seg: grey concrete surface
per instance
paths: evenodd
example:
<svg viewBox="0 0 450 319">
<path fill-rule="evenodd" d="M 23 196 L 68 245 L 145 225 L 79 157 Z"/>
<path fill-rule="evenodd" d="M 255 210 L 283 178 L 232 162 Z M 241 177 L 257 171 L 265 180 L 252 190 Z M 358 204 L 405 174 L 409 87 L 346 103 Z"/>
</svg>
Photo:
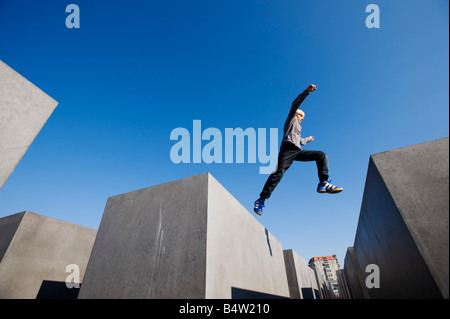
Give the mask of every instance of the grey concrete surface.
<svg viewBox="0 0 450 319">
<path fill-rule="evenodd" d="M 342 271 L 344 275 L 345 279 L 340 281 L 343 281 L 346 286 L 342 288 L 348 291 L 347 297 L 350 299 L 370 299 L 365 282 L 366 274 L 361 272 L 361 268 L 355 254 L 353 247 L 348 247 L 344 261 L 345 268 Z"/>
<path fill-rule="evenodd" d="M 83 280 L 84 273 L 96 234 L 96 230 L 91 229 L 26 211 L 6 217 L 0 218 L 0 299 L 32 299 L 36 298 L 44 282 L 64 283 L 71 273 L 66 271 L 67 266 L 73 264 L 78 266 L 80 281 Z M 58 299 L 59 296 L 52 296 Z"/>
<path fill-rule="evenodd" d="M 0 60 L 0 169 L 0 190 L 36 137 L 56 107 L 58 103 Z"/>
<path fill-rule="evenodd" d="M 208 172 L 207 246 L 206 277 L 206 298 L 231 298 L 231 287 L 284 297 L 289 297 L 289 292 L 284 261 L 282 244 L 250 213 Z"/>
<path fill-rule="evenodd" d="M 339 299 L 352 299 L 350 293 L 349 289 L 349 285 L 347 283 L 346 277 L 344 273 L 344 269 L 339 269 L 336 271 L 337 279 L 338 277 L 339 293 Z"/>
<path fill-rule="evenodd" d="M 318 296 L 316 296 L 316 299 L 328 299 L 332 298 L 329 285 L 328 284 L 323 275 L 319 275 L 322 273 L 321 272 L 314 263 L 309 265 L 309 266 L 313 271 L 315 275 L 314 277 L 316 281 L 316 285 L 318 288 Z"/>
<path fill-rule="evenodd" d="M 448 138 L 437 140 L 372 155 L 370 159 L 366 182 L 354 246 L 355 255 L 359 262 L 360 272 L 364 273 L 368 264 L 378 264 L 380 271 L 380 288 L 367 289 L 371 298 L 448 298 L 449 244 L 449 147 Z"/>
<path fill-rule="evenodd" d="M 190 299 L 217 298 L 231 298 L 234 292 L 244 296 L 254 294 L 288 297 L 289 293 L 281 244 L 230 194 L 208 173 L 112 197 L 108 199 L 80 292 L 79 299 L 102 298 L 186 298 Z"/>
<path fill-rule="evenodd" d="M 78 299 L 105 298 L 132 299 L 145 298 L 205 298 L 207 204 L 207 175 L 200 175 L 112 197 L 108 199 L 89 261 Z"/>
<path fill-rule="evenodd" d="M 291 250 L 283 250 L 284 254 L 285 264 L 289 287 L 290 297 L 292 299 L 314 299 L 318 298 L 319 294 L 319 290 L 317 283 L 316 275 L 313 269 L 309 267 L 306 261 L 299 255 L 295 251 Z"/>
</svg>

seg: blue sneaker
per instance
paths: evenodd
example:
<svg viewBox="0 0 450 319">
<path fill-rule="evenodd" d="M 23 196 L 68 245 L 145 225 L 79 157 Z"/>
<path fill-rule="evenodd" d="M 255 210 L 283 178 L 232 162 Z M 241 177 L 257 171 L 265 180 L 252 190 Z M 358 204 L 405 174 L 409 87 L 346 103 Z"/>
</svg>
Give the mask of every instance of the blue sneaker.
<svg viewBox="0 0 450 319">
<path fill-rule="evenodd" d="M 344 190 L 343 189 L 343 188 L 336 187 L 334 184 L 333 186 L 330 182 L 332 181 L 325 181 L 318 184 L 317 191 L 319 193 L 338 193 Z"/>
<path fill-rule="evenodd" d="M 254 204 L 254 212 L 259 215 L 262 216 L 262 212 L 265 205 L 265 200 L 261 198 L 260 198 L 256 200 Z"/>
</svg>

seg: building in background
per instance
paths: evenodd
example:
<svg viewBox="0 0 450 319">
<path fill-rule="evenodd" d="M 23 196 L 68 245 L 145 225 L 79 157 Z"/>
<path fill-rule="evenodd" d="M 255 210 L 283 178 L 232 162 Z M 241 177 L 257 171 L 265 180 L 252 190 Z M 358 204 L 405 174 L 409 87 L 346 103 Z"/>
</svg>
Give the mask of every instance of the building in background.
<svg viewBox="0 0 450 319">
<path fill-rule="evenodd" d="M 338 282 L 337 271 L 341 268 L 335 254 L 331 256 L 314 257 L 309 260 L 309 265 L 316 273 L 317 280 L 320 282 L 322 277 L 323 281 L 322 285 L 327 285 L 320 291 L 327 293 L 334 293 L 334 295 L 326 296 L 322 296 L 322 298 L 338 298 L 339 296 Z"/>
</svg>

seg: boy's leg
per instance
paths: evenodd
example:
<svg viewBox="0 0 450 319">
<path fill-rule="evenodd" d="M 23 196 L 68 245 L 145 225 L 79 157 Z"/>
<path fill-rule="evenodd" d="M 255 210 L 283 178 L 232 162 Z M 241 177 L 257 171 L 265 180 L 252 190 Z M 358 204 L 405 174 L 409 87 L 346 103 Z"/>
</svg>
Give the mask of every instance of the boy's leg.
<svg viewBox="0 0 450 319">
<path fill-rule="evenodd" d="M 286 142 L 281 145 L 278 160 L 276 171 L 271 174 L 268 178 L 260 195 L 260 198 L 264 200 L 270 197 L 273 191 L 280 181 L 286 171 L 291 165 L 297 156 L 297 155 L 301 150 L 294 145 L 288 142 Z"/>
<path fill-rule="evenodd" d="M 326 153 L 321 151 L 316 151 L 302 150 L 297 156 L 296 160 L 301 161 L 316 161 L 318 172 L 320 182 L 317 188 L 317 193 L 340 193 L 344 189 L 333 185 L 328 181 L 329 176 L 328 173 L 328 157 Z"/>
<path fill-rule="evenodd" d="M 329 177 L 328 172 L 329 174 L 329 166 L 328 157 L 326 153 L 322 151 L 304 150 L 300 150 L 296 158 L 294 159 L 297 161 L 315 161 L 317 166 L 318 172 L 319 181 L 322 182 L 327 181 Z"/>
</svg>

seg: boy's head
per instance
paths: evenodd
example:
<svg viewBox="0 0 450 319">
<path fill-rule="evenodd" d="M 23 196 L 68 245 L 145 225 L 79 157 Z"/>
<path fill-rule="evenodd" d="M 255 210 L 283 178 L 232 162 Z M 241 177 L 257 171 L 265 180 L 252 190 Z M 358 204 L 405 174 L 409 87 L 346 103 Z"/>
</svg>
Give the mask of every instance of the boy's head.
<svg viewBox="0 0 450 319">
<path fill-rule="evenodd" d="M 303 111 L 299 109 L 296 111 L 296 115 L 299 125 L 302 122 L 305 116 L 305 115 L 304 111 Z"/>
</svg>

